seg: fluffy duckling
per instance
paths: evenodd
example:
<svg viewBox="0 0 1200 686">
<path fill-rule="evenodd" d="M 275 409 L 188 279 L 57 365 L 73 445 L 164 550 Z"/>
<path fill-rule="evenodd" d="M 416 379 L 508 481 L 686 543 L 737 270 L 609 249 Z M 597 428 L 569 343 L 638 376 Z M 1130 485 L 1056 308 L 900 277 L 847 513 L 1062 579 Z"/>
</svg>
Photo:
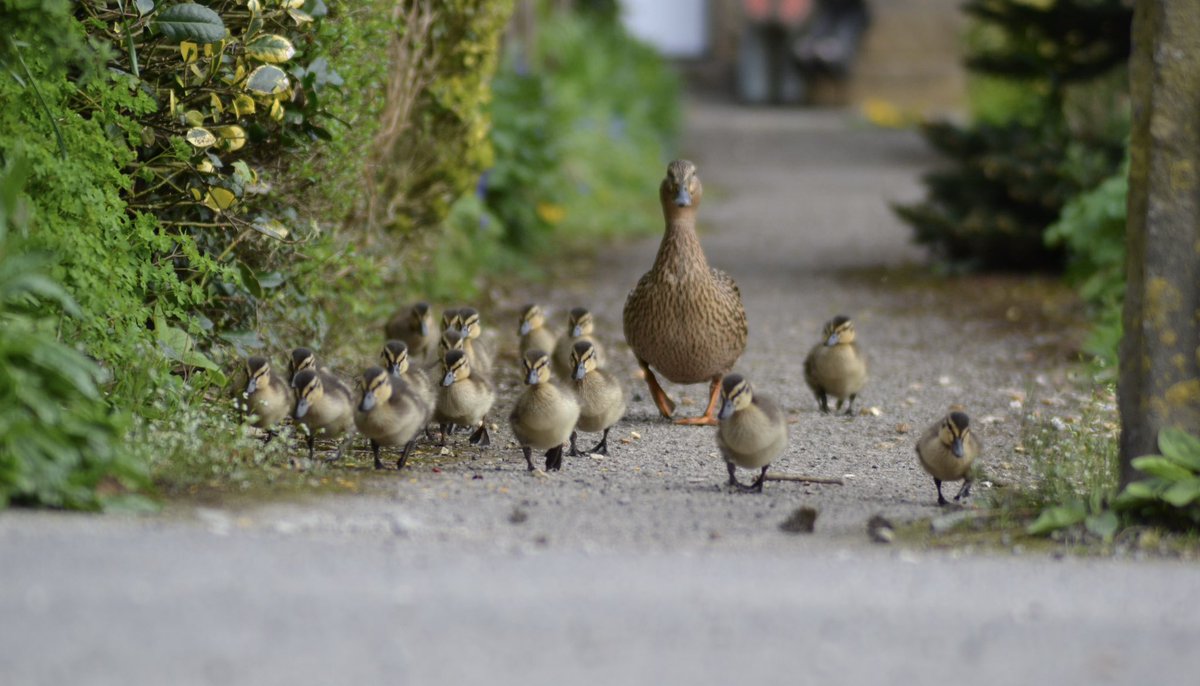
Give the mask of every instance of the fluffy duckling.
<svg viewBox="0 0 1200 686">
<path fill-rule="evenodd" d="M 721 380 L 733 367 L 744 351 L 749 333 L 739 288 L 728 274 L 709 266 L 696 231 L 696 214 L 703 192 L 694 164 L 683 159 L 670 162 L 660 188 L 660 202 L 664 211 L 665 231 L 652 267 L 640 279 L 626 299 L 623 318 L 625 338 L 643 370 L 651 396 L 663 417 L 671 418 L 676 406 L 659 384 L 651 367 L 669 380 L 681 384 L 710 383 L 709 403 L 703 416 L 675 420 L 677 424 L 715 425 Z"/>
<path fill-rule="evenodd" d="M 479 312 L 470 306 L 458 309 L 458 316 L 459 330 L 464 339 L 463 344 L 473 370 L 486 376 L 490 376 L 492 369 L 492 356 L 486 344 L 480 339 L 482 332 Z"/>
<path fill-rule="evenodd" d="M 768 467 L 785 449 L 788 443 L 786 419 L 779 406 L 770 398 L 753 392 L 750 383 L 739 374 L 729 374 L 723 378 L 721 385 L 721 408 L 718 414 L 717 444 L 727 464 L 730 484 L 744 490 L 761 492 Z M 735 477 L 735 465 L 749 469 L 761 469 L 758 478 L 748 486 L 742 485 Z"/>
<path fill-rule="evenodd" d="M 402 469 L 419 433 L 427 424 L 432 408 L 398 375 L 392 374 L 379 367 L 372 367 L 364 372 L 362 379 L 362 395 L 355 409 L 354 422 L 359 431 L 369 438 L 376 469 L 383 469 L 380 453 L 381 446 L 404 446 L 396 465 L 397 470 Z"/>
<path fill-rule="evenodd" d="M 308 456 L 310 460 L 314 457 L 316 436 L 321 435 L 335 438 L 352 435 L 354 427 L 353 411 L 355 403 L 349 387 L 335 376 L 312 369 L 303 369 L 291 379 L 296 401 L 293 417 L 308 429 Z M 345 441 L 338 444 L 337 454 L 330 461 L 340 459 L 344 451 Z"/>
<path fill-rule="evenodd" d="M 495 401 L 495 394 L 490 382 L 481 375 L 473 372 L 468 358 L 464 350 L 449 350 L 443 359 L 441 384 L 438 390 L 434 418 L 441 426 L 443 444 L 451 426 L 479 426 L 469 438 L 471 445 L 490 446 L 490 439 L 485 418 Z"/>
<path fill-rule="evenodd" d="M 275 434 L 272 427 L 280 422 L 292 411 L 293 403 L 286 380 L 277 372 L 273 370 L 268 359 L 260 356 L 252 356 L 246 360 L 247 383 L 244 394 L 246 401 L 246 412 L 251 426 L 267 431 L 266 440 L 270 440 Z"/>
<path fill-rule="evenodd" d="M 573 346 L 571 359 L 574 370 L 571 379 L 581 407 L 576 430 L 572 432 L 570 455 L 579 455 L 576 445 L 577 431 L 594 432 L 604 432 L 600 442 L 588 452 L 607 455 L 607 437 L 612 426 L 623 417 L 626 407 L 624 389 L 616 376 L 600 368 L 594 344 L 587 340 L 577 340 Z"/>
<path fill-rule="evenodd" d="M 856 336 L 853 323 L 848 317 L 839 315 L 828 321 L 823 328 L 823 341 L 812 348 L 805 360 L 805 380 L 819 402 L 820 412 L 829 413 L 827 396 L 831 395 L 837 399 L 836 410 L 840 412 L 843 402 L 848 401 L 846 415 L 852 414 L 854 401 L 866 383 L 867 371 L 865 360 L 856 342 Z"/>
<path fill-rule="evenodd" d="M 519 351 L 522 358 L 530 349 L 549 350 L 555 350 L 556 335 L 546 326 L 545 317 L 541 307 L 536 304 L 528 304 L 522 311 L 518 331 L 520 339 Z"/>
<path fill-rule="evenodd" d="M 969 496 L 971 484 L 970 468 L 982 449 L 982 443 L 971 430 L 969 417 L 955 405 L 946 416 L 929 427 L 920 438 L 916 445 L 916 451 L 921 465 L 933 478 L 937 491 L 939 507 L 948 504 L 941 491 L 942 482 L 962 480 L 963 484 L 953 500 L 958 501 Z"/>
<path fill-rule="evenodd" d="M 522 359 L 525 373 L 526 388 L 518 399 L 510 415 L 510 422 L 514 435 L 521 446 L 529 471 L 534 469 L 531 457 L 531 449 L 546 450 L 544 467 L 548 470 L 561 470 L 563 445 L 570 437 L 580 416 L 580 406 L 572 394 L 551 383 L 551 362 L 549 356 L 541 350 L 534 349 L 526 353 Z"/>
<path fill-rule="evenodd" d="M 593 337 L 594 325 L 593 315 L 584 307 L 575 307 L 568 312 L 568 324 L 566 332 L 558 341 L 553 350 L 553 365 L 555 375 L 563 379 L 571 379 L 576 368 L 572 365 L 573 345 L 578 341 L 585 340 L 592 343 L 597 362 L 602 367 L 604 363 L 604 356 L 603 349 Z"/>
<path fill-rule="evenodd" d="M 428 376 L 424 370 L 409 366 L 409 348 L 403 341 L 395 340 L 389 340 L 385 344 L 380 356 L 383 367 L 387 372 L 404 380 L 406 383 L 427 407 L 431 408 L 435 405 L 436 399 L 435 392 Z"/>
<path fill-rule="evenodd" d="M 443 334 L 449 331 L 458 331 L 461 326 L 461 321 L 459 313 L 459 309 L 453 308 L 448 308 L 443 311 L 441 323 L 441 332 Z"/>
<path fill-rule="evenodd" d="M 428 302 L 419 301 L 409 307 L 396 312 L 383 328 L 388 339 L 401 340 L 406 343 L 410 355 L 419 360 L 429 357 L 436 349 L 439 333 L 436 329 L 431 308 Z"/>
</svg>

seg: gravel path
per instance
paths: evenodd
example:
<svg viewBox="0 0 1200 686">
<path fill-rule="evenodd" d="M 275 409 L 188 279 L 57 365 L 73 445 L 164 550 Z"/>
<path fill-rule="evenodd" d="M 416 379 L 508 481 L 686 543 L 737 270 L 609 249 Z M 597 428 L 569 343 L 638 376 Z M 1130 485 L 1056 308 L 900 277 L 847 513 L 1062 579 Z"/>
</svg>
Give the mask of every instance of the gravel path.
<svg viewBox="0 0 1200 686">
<path fill-rule="evenodd" d="M 907 683 L 940 675 L 982 683 L 1147 681 L 1197 671 L 1200 627 L 1194 615 L 1172 611 L 1200 601 L 1194 568 L 1170 562 L 1073 561 L 906 552 L 868 544 L 864 524 L 876 512 L 901 522 L 937 514 L 933 484 L 915 463 L 914 436 L 952 403 L 966 404 L 985 440 L 989 484 L 1013 481 L 1029 473 L 1017 446 L 1025 403 L 1058 403 L 1062 366 L 1053 353 L 1059 332 L 1012 325 L 1037 314 L 988 296 L 997 289 L 984 279 L 931 290 L 898 266 L 922 260 L 885 203 L 919 197 L 918 174 L 931 160 L 915 134 L 858 128 L 837 113 L 803 113 L 698 103 L 691 111 L 684 151 L 697 162 L 707 192 L 700 213 L 709 261 L 736 277 L 744 294 L 752 336 L 739 370 L 782 403 L 791 418 L 791 445 L 777 471 L 844 478 L 842 486 L 769 482 L 762 496 L 730 492 L 709 428 L 676 427 L 660 421 L 619 338 L 624 294 L 653 259 L 658 237 L 612 248 L 596 260 L 585 279 L 557 285 L 543 301 L 560 327 L 566 309 L 580 303 L 595 310 L 614 370 L 629 382 L 636 401 L 610 440 L 611 456 L 568 458 L 562 473 L 527 473 L 504 422 L 510 400 L 494 411 L 493 449 L 477 454 L 456 437 L 450 457 L 423 448 L 406 473 L 372 476 L 363 494 L 227 509 L 178 508 L 159 517 L 132 519 L 17 513 L 0 514 L 0 673 L 4 684 L 545 683 L 728 683 L 738 678 L 835 683 Z M 852 315 L 872 368 L 859 417 L 822 416 L 803 382 L 802 359 L 830 315 Z M 777 525 L 802 504 L 819 510 L 815 534 L 797 537 Z M 695 414 L 706 388 L 667 388 Z M 515 322 L 496 321 L 504 346 Z M 510 399 L 518 381 L 513 373 L 502 382 Z"/>
</svg>

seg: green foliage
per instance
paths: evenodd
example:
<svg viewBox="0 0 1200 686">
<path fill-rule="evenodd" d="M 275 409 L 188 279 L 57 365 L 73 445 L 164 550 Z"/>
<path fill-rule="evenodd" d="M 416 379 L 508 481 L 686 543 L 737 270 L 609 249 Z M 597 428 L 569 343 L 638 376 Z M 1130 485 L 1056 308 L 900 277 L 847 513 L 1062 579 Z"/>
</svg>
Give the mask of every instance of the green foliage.
<svg viewBox="0 0 1200 686">
<path fill-rule="evenodd" d="M 1132 461 L 1134 468 L 1148 475 L 1147 479 L 1131 483 L 1119 494 L 1113 503 L 1113 509 L 1131 521 L 1156 524 L 1170 528 L 1197 529 L 1200 525 L 1200 438 L 1177 428 L 1165 428 L 1160 432 L 1158 442 L 1160 454 L 1138 457 Z"/>
<path fill-rule="evenodd" d="M 1091 189 L 1110 176 L 1123 155 L 1129 122 L 1123 106 L 1125 81 L 1110 78 L 1128 58 L 1131 12 L 1120 0 L 1051 0 L 1034 4 L 1017 0 L 975 0 L 963 8 L 980 21 L 969 37 L 968 70 L 984 76 L 972 90 L 985 101 L 974 103 L 978 122 L 966 128 L 942 122 L 925 127 L 926 138 L 952 162 L 946 169 L 927 175 L 928 197 L 924 202 L 894 208 L 913 227 L 917 241 L 931 246 L 945 259 L 977 268 L 1028 270 L 1062 267 L 1066 251 L 1062 243 L 1047 243 L 1042 236 L 1072 198 Z"/>
<path fill-rule="evenodd" d="M 1121 310 L 1125 286 L 1125 229 L 1129 161 L 1127 156 L 1119 171 L 1089 191 L 1076 196 L 1065 205 L 1060 217 L 1045 233 L 1048 245 L 1065 247 L 1069 255 L 1068 278 L 1078 287 L 1081 297 L 1093 308 L 1095 324 L 1086 346 L 1087 351 L 1110 370 L 1116 369 L 1117 345 L 1121 336 Z"/>
<path fill-rule="evenodd" d="M 679 128 L 679 80 L 655 51 L 626 33 L 618 22 L 606 19 L 604 14 L 559 12 L 546 15 L 538 31 L 538 44 L 525 53 L 515 52 L 497 76 L 495 86 L 493 143 L 497 161 L 484 180 L 487 207 L 503 226 L 505 241 L 525 252 L 554 238 L 557 243 L 564 237 L 601 237 L 652 230 L 657 226 L 658 209 L 653 194 Z"/>
<path fill-rule="evenodd" d="M 1107 507 L 1116 493 L 1119 480 L 1119 463 L 1117 441 L 1117 425 L 1112 388 L 1098 390 L 1084 403 L 1078 416 L 1065 418 L 1032 415 L 1023 428 L 1021 444 L 1032 460 L 1036 482 L 1032 489 L 1022 491 L 1010 505 L 1013 509 L 1037 511 L 1040 515 L 1026 528 L 1029 534 L 1044 535 L 1082 525 L 1082 530 L 1108 541 L 1116 531 Z"/>
<path fill-rule="evenodd" d="M 94 362 L 57 340 L 55 333 L 59 318 L 52 313 L 54 306 L 73 316 L 80 308 L 60 285 L 46 275 L 47 258 L 30 251 L 10 229 L 23 229 L 29 218 L 29 207 L 20 193 L 30 168 L 25 160 L 11 151 L 0 173 L 0 508 L 11 503 L 93 510 L 106 504 L 96 489 L 107 483 L 109 500 L 122 491 L 145 484 L 145 475 L 139 463 L 120 452 L 120 441 L 129 416 L 110 410 L 100 390 L 103 373 Z"/>
</svg>

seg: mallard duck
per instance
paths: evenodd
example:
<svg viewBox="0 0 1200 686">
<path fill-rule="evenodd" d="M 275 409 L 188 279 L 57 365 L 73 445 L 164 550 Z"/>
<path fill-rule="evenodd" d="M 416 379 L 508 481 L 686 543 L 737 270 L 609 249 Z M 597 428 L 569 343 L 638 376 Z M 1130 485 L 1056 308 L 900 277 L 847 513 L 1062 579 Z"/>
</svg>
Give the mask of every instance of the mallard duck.
<svg viewBox="0 0 1200 686">
<path fill-rule="evenodd" d="M 486 376 L 490 376 L 492 369 L 492 359 L 489 349 L 481 339 L 482 331 L 479 312 L 475 309 L 470 307 L 463 307 L 458 310 L 458 316 L 459 330 L 464 338 L 463 345 L 473 370 Z"/>
<path fill-rule="evenodd" d="M 983 448 L 981 440 L 971 431 L 969 416 L 955 405 L 945 417 L 927 428 L 916 444 L 916 451 L 922 467 L 933 477 L 937 491 L 939 507 L 948 504 L 941 491 L 942 482 L 962 480 L 963 484 L 953 500 L 958 501 L 969 496 L 971 484 L 970 468 Z"/>
<path fill-rule="evenodd" d="M 406 343 L 409 355 L 418 360 L 424 359 L 432 354 L 436 350 L 439 334 L 435 327 L 432 311 L 428 302 L 419 301 L 409 307 L 397 311 L 386 324 L 384 328 L 387 339 L 401 340 Z"/>
<path fill-rule="evenodd" d="M 522 311 L 518 331 L 520 339 L 519 350 L 521 357 L 530 349 L 555 350 L 556 335 L 547 328 L 544 314 L 540 306 L 533 304 L 528 304 Z"/>
<path fill-rule="evenodd" d="M 376 470 L 384 468 L 379 454 L 382 446 L 404 446 L 396 464 L 396 469 L 402 469 L 415 442 L 416 436 L 427 424 L 432 409 L 400 376 L 391 374 L 379 367 L 372 367 L 364 372 L 362 379 L 363 392 L 354 412 L 354 422 L 359 431 L 369 438 Z"/>
<path fill-rule="evenodd" d="M 449 350 L 443 360 L 441 385 L 438 390 L 434 418 L 441 426 L 443 444 L 451 426 L 479 426 L 469 438 L 471 445 L 490 446 L 490 438 L 485 418 L 495 401 L 495 394 L 491 384 L 485 377 L 472 371 L 468 357 L 464 350 Z"/>
<path fill-rule="evenodd" d="M 396 340 L 390 340 L 385 343 L 380 356 L 383 367 L 387 372 L 403 379 L 406 383 L 427 407 L 431 408 L 435 405 L 436 399 L 435 392 L 428 376 L 424 370 L 410 366 L 408 346 L 402 341 Z"/>
<path fill-rule="evenodd" d="M 247 384 L 245 388 L 246 412 L 250 425 L 268 432 L 265 440 L 269 441 L 275 434 L 272 427 L 280 422 L 292 411 L 293 401 L 286 380 L 272 369 L 270 362 L 266 357 L 252 356 L 246 360 Z"/>
<path fill-rule="evenodd" d="M 788 441 L 786 418 L 773 399 L 754 392 L 746 379 L 739 374 L 729 374 L 723 378 L 721 385 L 721 408 L 718 415 L 719 423 L 716 440 L 727 465 L 730 484 L 740 489 L 761 492 L 768 467 L 786 448 Z M 761 469 L 758 478 L 748 486 L 743 486 L 735 477 L 735 465 L 749 469 Z"/>
<path fill-rule="evenodd" d="M 673 382 L 683 384 L 710 382 L 710 398 L 703 416 L 676 420 L 680 424 L 715 424 L 721 380 L 732 368 L 744 351 L 748 332 L 744 309 L 737 285 L 730 276 L 709 266 L 696 233 L 696 212 L 702 196 L 702 187 L 693 164 L 685 159 L 670 163 L 660 189 L 660 201 L 664 210 L 666 229 L 652 268 L 644 274 L 629 294 L 624 309 L 624 334 L 642 369 L 651 394 L 661 414 L 670 419 L 676 406 L 659 384 L 651 367 Z"/>
<path fill-rule="evenodd" d="M 577 431 L 594 432 L 604 432 L 600 442 L 588 452 L 604 455 L 608 454 L 607 439 L 611 427 L 624 416 L 626 405 L 624 389 L 616 376 L 600 368 L 595 346 L 591 341 L 579 340 L 573 345 L 572 356 L 573 374 L 571 378 L 581 407 L 576 430 L 572 432 L 570 454 L 579 455 L 576 445 Z"/>
<path fill-rule="evenodd" d="M 844 402 L 847 402 L 846 415 L 852 414 L 854 401 L 868 379 L 865 360 L 856 342 L 856 336 L 853 323 L 848 317 L 839 315 L 828 321 L 824 327 L 821 342 L 814 346 L 806 357 L 804 369 L 806 382 L 815 395 L 821 412 L 828 413 L 829 409 L 827 396 L 831 395 L 837 399 L 836 410 L 840 411 Z"/>
<path fill-rule="evenodd" d="M 576 369 L 572 363 L 573 347 L 576 341 L 586 340 L 593 344 L 593 349 L 597 364 L 603 367 L 604 361 L 604 354 L 602 346 L 592 336 L 594 329 L 594 319 L 592 315 L 585 307 L 575 307 L 568 312 L 568 323 L 566 331 L 553 349 L 553 367 L 555 375 L 562 379 L 571 379 Z"/>
<path fill-rule="evenodd" d="M 531 449 L 545 450 L 545 470 L 561 470 L 563 446 L 573 432 L 580 415 L 580 405 L 571 393 L 551 383 L 551 360 L 546 352 L 535 349 L 527 352 L 522 358 L 525 374 L 526 388 L 518 399 L 510 415 L 510 422 L 513 433 L 521 447 L 530 472 L 534 469 L 531 457 Z"/>
<path fill-rule="evenodd" d="M 355 403 L 349 387 L 335 376 L 312 369 L 303 369 L 292 378 L 292 386 L 296 400 L 293 417 L 307 428 L 308 458 L 313 459 L 315 452 L 315 441 L 318 435 L 334 438 L 344 437 L 349 438 L 354 428 L 353 414 Z M 330 461 L 340 459 L 344 451 L 345 441 L 340 441 L 336 454 Z"/>
</svg>

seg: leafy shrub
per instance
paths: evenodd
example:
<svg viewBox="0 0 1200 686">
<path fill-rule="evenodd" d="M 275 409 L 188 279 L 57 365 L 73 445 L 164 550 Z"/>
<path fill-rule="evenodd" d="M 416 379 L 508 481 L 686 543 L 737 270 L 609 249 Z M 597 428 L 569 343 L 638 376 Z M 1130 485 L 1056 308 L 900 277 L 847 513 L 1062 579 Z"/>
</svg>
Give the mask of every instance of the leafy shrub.
<svg viewBox="0 0 1200 686">
<path fill-rule="evenodd" d="M 573 236 L 595 238 L 656 228 L 658 212 L 654 192 L 673 147 L 679 126 L 679 79 L 653 49 L 629 35 L 615 18 L 603 12 L 552 12 L 543 16 L 536 44 L 512 55 L 497 77 L 493 107 L 496 163 L 485 178 L 486 205 L 503 225 L 507 244 L 525 251 L 556 234 L 558 241 Z"/>
<path fill-rule="evenodd" d="M 1065 247 L 1069 255 L 1067 276 L 1079 290 L 1080 295 L 1094 309 L 1094 326 L 1085 349 L 1111 370 L 1116 368 L 1117 346 L 1121 336 L 1121 309 L 1125 287 L 1125 232 L 1129 161 L 1127 156 L 1119 171 L 1089 191 L 1076 196 L 1065 205 L 1060 217 L 1045 233 L 1048 245 Z"/>
<path fill-rule="evenodd" d="M 146 483 L 142 466 L 119 451 L 119 441 L 128 420 L 125 413 L 111 411 L 99 390 L 103 375 L 98 365 L 55 339 L 58 317 L 51 313 L 51 305 L 72 316 L 80 310 L 68 293 L 45 273 L 47 258 L 28 251 L 10 230 L 23 228 L 29 209 L 20 193 L 30 165 L 11 150 L 0 174 L 0 508 L 10 503 L 89 509 L 101 507 L 105 503 L 96 490 L 106 483 L 109 497 Z"/>
</svg>

